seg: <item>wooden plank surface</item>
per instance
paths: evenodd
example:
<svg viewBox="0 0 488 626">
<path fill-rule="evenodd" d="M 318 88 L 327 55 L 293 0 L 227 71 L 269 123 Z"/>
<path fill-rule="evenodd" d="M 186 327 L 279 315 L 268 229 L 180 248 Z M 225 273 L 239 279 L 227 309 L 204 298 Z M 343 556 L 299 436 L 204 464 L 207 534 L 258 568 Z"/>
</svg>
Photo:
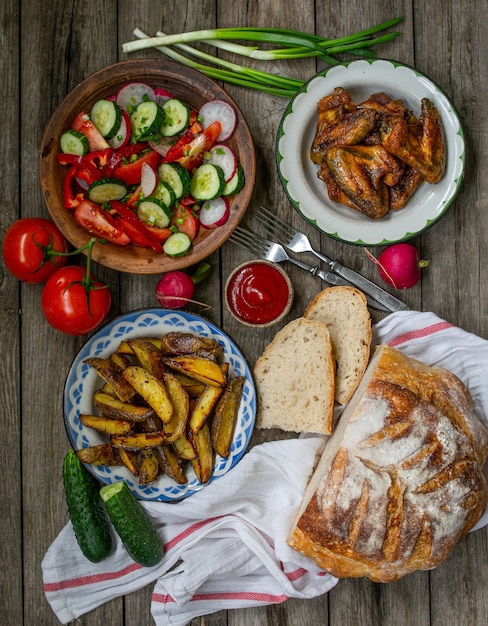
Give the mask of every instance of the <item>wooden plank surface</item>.
<svg viewBox="0 0 488 626">
<path fill-rule="evenodd" d="M 151 33 L 159 29 L 173 32 L 219 26 L 277 26 L 337 37 L 403 14 L 402 37 L 378 50 L 380 55 L 412 65 L 435 81 L 452 101 L 463 122 L 467 146 L 465 178 L 457 200 L 437 225 L 413 241 L 430 262 L 420 284 L 402 295 L 411 307 L 434 312 L 449 321 L 488 339 L 488 291 L 484 274 L 488 256 L 488 179 L 483 168 L 488 159 L 488 125 L 484 97 L 488 90 L 488 43 L 483 30 L 488 18 L 488 2 L 369 0 L 339 3 L 308 0 L 251 0 L 244 2 L 213 0 L 182 0 L 170 2 L 118 0 L 45 2 L 4 0 L 0 6 L 0 74 L 3 86 L 4 118 L 0 156 L 0 234 L 18 217 L 45 215 L 37 175 L 38 149 L 47 120 L 69 90 L 94 71 L 127 57 L 120 50 L 136 26 Z M 0 308 L 2 436 L 0 440 L 1 452 L 3 519 L 0 624 L 58 624 L 43 595 L 40 564 L 46 550 L 68 519 L 60 475 L 62 460 L 69 446 L 63 425 L 62 394 L 67 369 L 85 339 L 61 335 L 47 326 L 40 308 L 41 286 L 19 284 L 1 265 Z M 488 605 L 484 584 L 488 576 L 488 531 L 483 529 L 464 538 L 446 562 L 433 572 L 417 573 L 391 585 L 378 585 L 365 580 L 343 580 L 328 594 L 310 601 L 290 600 L 279 606 L 217 613 L 194 621 L 191 626 L 326 625 L 487 625 Z M 248 119 L 255 140 L 258 171 L 252 206 L 264 204 L 306 231 L 319 248 L 372 278 L 376 276 L 374 268 L 361 249 L 336 242 L 308 227 L 290 207 L 279 181 L 274 154 L 276 131 L 287 101 L 233 86 L 225 87 Z M 252 365 L 277 329 L 252 333 L 232 320 L 221 303 L 221 284 L 235 265 L 249 258 L 246 252 L 227 244 L 210 258 L 214 268 L 211 279 L 198 290 L 199 299 L 212 305 L 206 316 L 233 337 Z M 97 608 L 80 620 L 85 626 L 137 626 L 153 623 L 149 610 L 151 587 Z M 111 315 L 154 304 L 155 277 L 121 274 L 96 265 L 97 277 L 110 282 L 113 299 Z M 323 285 L 294 267 L 286 267 L 298 293 L 289 319 L 300 315 L 309 299 Z M 267 63 L 262 67 L 304 80 L 322 66 L 313 60 Z M 269 433 L 255 433 L 252 444 L 268 439 Z M 158 51 L 145 51 L 137 57 L 158 57 Z M 373 311 L 374 321 L 382 316 Z"/>
</svg>

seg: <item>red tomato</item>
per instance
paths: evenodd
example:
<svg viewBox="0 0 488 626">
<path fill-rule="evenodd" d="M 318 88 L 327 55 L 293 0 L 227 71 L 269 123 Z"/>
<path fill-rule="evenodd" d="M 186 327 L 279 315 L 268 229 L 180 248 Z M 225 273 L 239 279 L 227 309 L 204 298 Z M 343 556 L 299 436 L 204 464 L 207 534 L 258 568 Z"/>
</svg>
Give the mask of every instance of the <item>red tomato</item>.
<svg viewBox="0 0 488 626">
<path fill-rule="evenodd" d="M 152 150 L 141 155 L 135 160 L 114 168 L 113 172 L 113 176 L 124 181 L 127 185 L 138 184 L 141 182 L 141 173 L 142 165 L 145 161 L 155 169 L 159 166 L 160 156 L 158 152 Z"/>
<path fill-rule="evenodd" d="M 58 270 L 47 280 L 42 292 L 41 303 L 44 314 L 49 324 L 57 330 L 69 335 L 82 335 L 90 332 L 101 324 L 109 312 L 111 305 L 111 295 L 108 287 L 92 276 L 88 285 L 85 284 L 86 278 L 86 267 L 73 265 L 64 267 Z"/>
<path fill-rule="evenodd" d="M 75 208 L 74 217 L 78 223 L 89 232 L 97 237 L 118 245 L 125 245 L 130 243 L 130 238 L 120 227 L 112 216 L 98 205 L 88 200 L 84 200 Z"/>
<path fill-rule="evenodd" d="M 199 220 L 193 213 L 190 207 L 185 206 L 182 204 L 178 203 L 173 216 L 172 223 L 179 231 L 187 234 L 189 238 L 193 241 L 198 233 L 199 225 Z"/>
<path fill-rule="evenodd" d="M 66 264 L 67 256 L 56 256 L 56 252 L 64 253 L 68 252 L 68 244 L 54 223 L 44 218 L 22 218 L 13 223 L 8 229 L 4 237 L 2 247 L 3 258 L 8 271 L 21 281 L 29 283 L 39 283 L 44 282 L 59 268 Z"/>
</svg>

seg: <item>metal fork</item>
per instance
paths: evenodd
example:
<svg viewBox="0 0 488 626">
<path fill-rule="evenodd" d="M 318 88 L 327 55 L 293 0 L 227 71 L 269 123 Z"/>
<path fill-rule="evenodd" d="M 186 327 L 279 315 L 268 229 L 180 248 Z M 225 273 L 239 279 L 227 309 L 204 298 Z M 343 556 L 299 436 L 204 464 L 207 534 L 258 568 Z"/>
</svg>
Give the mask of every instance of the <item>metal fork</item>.
<svg viewBox="0 0 488 626">
<path fill-rule="evenodd" d="M 256 218 L 263 224 L 268 234 L 279 241 L 286 248 L 297 253 L 304 252 L 310 252 L 329 265 L 331 271 L 343 278 L 383 305 L 390 312 L 410 309 L 406 304 L 385 290 L 357 272 L 341 264 L 338 260 L 334 260 L 314 249 L 307 236 L 285 222 L 269 210 L 261 206 Z"/>
<path fill-rule="evenodd" d="M 322 270 L 317 266 L 311 266 L 288 255 L 284 247 L 276 242 L 270 241 L 240 226 L 234 230 L 228 240 L 250 251 L 261 258 L 277 263 L 288 261 L 316 276 L 328 283 L 336 286 L 340 285 L 351 286 L 351 283 L 336 273 Z M 370 306 L 383 311 L 387 311 L 388 309 L 373 299 L 366 296 Z"/>
</svg>

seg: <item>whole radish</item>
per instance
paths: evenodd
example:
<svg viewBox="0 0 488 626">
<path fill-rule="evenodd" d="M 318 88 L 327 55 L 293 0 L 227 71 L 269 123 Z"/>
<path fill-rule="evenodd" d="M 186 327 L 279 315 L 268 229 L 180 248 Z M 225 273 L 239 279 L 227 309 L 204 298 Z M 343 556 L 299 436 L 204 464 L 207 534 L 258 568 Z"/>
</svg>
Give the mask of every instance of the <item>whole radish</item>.
<svg viewBox="0 0 488 626">
<path fill-rule="evenodd" d="M 168 272 L 161 277 L 157 283 L 155 293 L 157 302 L 166 308 L 175 309 L 179 309 L 193 301 L 193 297 L 195 292 L 195 285 L 205 279 L 211 270 L 211 266 L 203 261 L 192 275 L 180 270 L 176 270 Z"/>
<path fill-rule="evenodd" d="M 377 264 L 380 277 L 386 283 L 397 289 L 405 289 L 410 288 L 417 284 L 420 278 L 422 269 L 428 265 L 428 261 L 421 260 L 419 252 L 414 246 L 408 243 L 398 243 L 390 246 L 384 249 L 374 261 Z"/>
</svg>

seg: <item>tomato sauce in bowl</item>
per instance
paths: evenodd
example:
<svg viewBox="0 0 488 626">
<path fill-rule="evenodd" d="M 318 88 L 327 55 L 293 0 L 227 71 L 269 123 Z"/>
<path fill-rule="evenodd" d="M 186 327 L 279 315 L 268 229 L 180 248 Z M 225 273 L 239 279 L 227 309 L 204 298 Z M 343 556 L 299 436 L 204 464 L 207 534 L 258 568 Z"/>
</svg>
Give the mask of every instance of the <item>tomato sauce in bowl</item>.
<svg viewBox="0 0 488 626">
<path fill-rule="evenodd" d="M 231 314 L 241 323 L 251 326 L 269 326 L 276 323 L 285 317 L 291 308 L 293 301 L 293 288 L 289 278 L 282 268 L 276 264 L 265 260 L 254 260 L 243 264 L 236 268 L 228 278 L 225 289 L 226 305 Z"/>
</svg>

